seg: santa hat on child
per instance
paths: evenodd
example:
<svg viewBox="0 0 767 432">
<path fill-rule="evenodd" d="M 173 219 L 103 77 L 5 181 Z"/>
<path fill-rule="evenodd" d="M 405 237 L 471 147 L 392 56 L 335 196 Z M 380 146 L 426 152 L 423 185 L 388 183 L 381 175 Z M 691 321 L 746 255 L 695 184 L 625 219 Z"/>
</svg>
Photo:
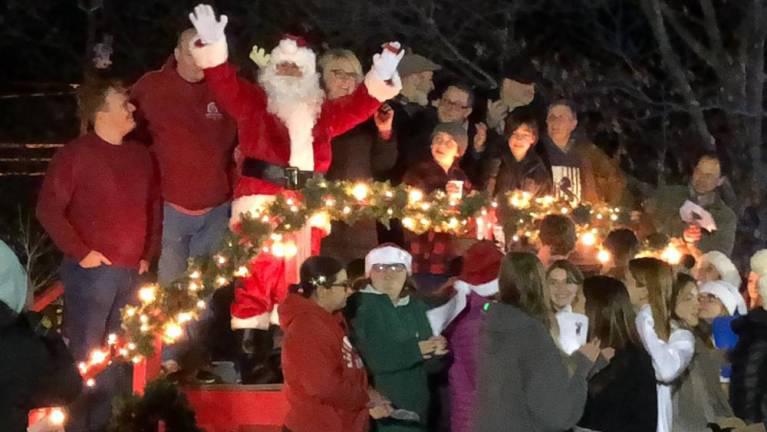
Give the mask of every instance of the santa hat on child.
<svg viewBox="0 0 767 432">
<path fill-rule="evenodd" d="M 412 257 L 410 253 L 396 245 L 392 243 L 385 243 L 371 250 L 365 257 L 365 275 L 369 277 L 373 265 L 380 264 L 404 264 L 409 275 L 412 271 Z"/>
<path fill-rule="evenodd" d="M 714 296 L 721 301 L 730 315 L 734 315 L 736 311 L 741 315 L 745 315 L 747 312 L 747 308 L 744 299 L 735 286 L 723 280 L 705 282 L 698 291 L 702 294 L 709 294 Z"/>
<path fill-rule="evenodd" d="M 701 256 L 700 264 L 701 266 L 708 261 L 717 271 L 720 275 L 720 279 L 736 287 L 741 286 L 741 279 L 740 274 L 735 266 L 727 256 L 721 252 L 717 251 L 711 251 Z"/>
<path fill-rule="evenodd" d="M 503 255 L 492 241 L 481 241 L 471 246 L 464 255 L 462 271 L 454 285 L 458 292 L 462 291 L 466 294 L 472 291 L 484 297 L 489 297 L 498 293 L 498 276 Z"/>
<path fill-rule="evenodd" d="M 288 34 L 282 37 L 278 45 L 272 50 L 269 63 L 273 67 L 282 63 L 292 63 L 298 66 L 307 77 L 316 74 L 316 55 L 314 51 L 309 48 L 305 39 L 299 36 Z"/>
</svg>

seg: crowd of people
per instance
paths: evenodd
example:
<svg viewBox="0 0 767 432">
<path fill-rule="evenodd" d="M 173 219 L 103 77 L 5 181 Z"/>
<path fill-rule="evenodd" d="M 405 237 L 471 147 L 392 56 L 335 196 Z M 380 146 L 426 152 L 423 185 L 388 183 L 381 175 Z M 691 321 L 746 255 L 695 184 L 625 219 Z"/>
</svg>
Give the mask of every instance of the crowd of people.
<svg viewBox="0 0 767 432">
<path fill-rule="evenodd" d="M 157 281 L 167 290 L 186 272 L 188 259 L 213 255 L 227 230 L 237 231 L 245 213 L 257 214 L 280 193 L 297 196 L 308 179 L 387 181 L 460 197 L 472 191 L 486 191 L 502 203 L 510 192 L 640 209 L 629 225 L 614 229 L 603 242 L 611 258 L 604 264 L 578 243 L 574 221 L 566 214 L 548 215 L 540 221 L 538 237 L 515 243 L 503 230 L 494 230 L 495 241 L 459 237 L 443 232 L 411 233 L 395 219 L 388 227 L 365 220 L 350 225 L 333 221 L 330 231 L 308 226 L 294 234 L 300 252 L 293 259 L 261 254 L 248 266 L 250 275 L 219 291 L 229 295 L 206 300 L 210 306 L 178 344 L 163 349 L 163 368 L 166 375 L 183 381 L 215 382 L 204 337 L 223 315 L 234 341 L 233 356 L 241 383 L 283 382 L 289 408 L 284 429 L 292 432 L 433 431 L 645 431 L 764 430 L 767 413 L 767 249 L 752 256 L 749 273 L 741 274 L 732 261 L 738 217 L 722 195 L 722 163 L 714 152 L 698 155 L 688 184 L 661 187 L 653 194 L 638 197 L 628 185 L 631 178 L 578 128 L 578 107 L 570 100 L 543 101 L 532 63 L 517 57 L 502 71 L 498 100 L 481 100 L 474 88 L 457 79 L 435 91 L 434 78 L 442 66 L 391 41 L 374 57 L 368 74 L 353 51 L 332 48 L 317 57 L 301 38 L 286 35 L 267 59 L 262 57 L 256 82 L 240 77 L 228 60 L 225 16 L 217 17 L 210 6 L 199 5 L 190 17 L 194 27 L 181 32 L 168 62 L 131 85 L 96 78 L 79 88 L 80 109 L 91 130 L 59 150 L 49 167 L 38 200 L 37 217 L 64 256 L 60 274 L 64 287 L 63 343 L 53 332 L 40 331 L 26 310 L 26 281 L 15 257 L 0 248 L 0 385 L 0 430 L 24 431 L 27 411 L 39 405 L 69 403 L 69 431 L 103 431 L 110 419 L 112 398 L 129 391 L 130 366 L 115 362 L 82 391 L 73 366 L 120 329 L 120 309 L 136 301 L 137 284 L 157 264 Z M 673 265 L 656 258 L 638 256 L 642 239 L 659 235 L 677 239 L 686 259 Z M 48 369 L 45 380 L 22 375 Z"/>
</svg>

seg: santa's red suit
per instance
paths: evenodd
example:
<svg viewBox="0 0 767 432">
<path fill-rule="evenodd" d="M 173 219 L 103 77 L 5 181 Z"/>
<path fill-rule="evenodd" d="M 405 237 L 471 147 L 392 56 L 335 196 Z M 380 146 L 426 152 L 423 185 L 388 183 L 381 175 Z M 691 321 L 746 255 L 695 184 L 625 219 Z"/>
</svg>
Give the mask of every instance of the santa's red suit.
<svg viewBox="0 0 767 432">
<path fill-rule="evenodd" d="M 206 80 L 220 106 L 238 122 L 239 151 L 246 162 L 254 162 L 260 174 L 265 166 L 294 167 L 305 173 L 326 173 L 331 161 L 331 139 L 342 134 L 372 116 L 383 102 L 397 95 L 402 87 L 395 68 L 402 55 L 388 49 L 375 57 L 373 69 L 366 75 L 363 83 L 349 96 L 333 100 L 325 99 L 319 84 L 315 53 L 292 37 L 284 38 L 272 52 L 269 63 L 261 71 L 258 86 L 238 78 L 235 70 L 227 61 L 227 46 L 223 31 L 226 21 L 225 15 L 218 21 L 209 7 L 198 6 L 191 17 L 200 37 L 194 41 L 191 51 L 196 63 L 204 69 Z M 296 234 L 300 254 L 291 261 L 262 252 L 250 265 L 250 276 L 238 284 L 232 309 L 232 328 L 268 329 L 273 309 L 286 297 L 287 283 L 296 281 L 296 267 L 307 255 L 319 253 L 319 240 L 325 233 L 318 229 L 305 228 Z M 232 207 L 232 225 L 234 229 L 242 213 L 254 213 L 268 205 L 278 193 L 285 191 L 285 185 L 243 170 L 235 189 Z M 292 63 L 301 69 L 301 78 L 286 77 L 277 73 L 277 65 Z"/>
</svg>

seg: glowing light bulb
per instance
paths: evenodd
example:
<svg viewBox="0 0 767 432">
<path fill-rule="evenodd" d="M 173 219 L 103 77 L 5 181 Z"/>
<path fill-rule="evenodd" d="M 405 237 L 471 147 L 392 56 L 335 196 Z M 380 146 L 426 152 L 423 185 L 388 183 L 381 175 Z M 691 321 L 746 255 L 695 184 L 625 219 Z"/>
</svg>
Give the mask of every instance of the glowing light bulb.
<svg viewBox="0 0 767 432">
<path fill-rule="evenodd" d="M 48 417 L 51 424 L 55 426 L 63 426 L 66 420 L 66 415 L 64 411 L 60 408 L 53 408 L 50 412 Z"/>
<path fill-rule="evenodd" d="M 179 313 L 177 317 L 177 321 L 180 323 L 185 323 L 191 321 L 193 318 L 192 314 L 188 312 L 181 312 L 183 313 Z"/>
<path fill-rule="evenodd" d="M 92 378 L 88 378 L 85 383 L 87 387 L 94 387 L 95 385 L 95 380 Z"/>
<path fill-rule="evenodd" d="M 408 197 L 409 201 L 411 204 L 420 202 L 423 198 L 423 192 L 417 189 L 413 189 L 409 192 Z"/>
<path fill-rule="evenodd" d="M 667 262 L 672 265 L 676 265 L 680 263 L 683 256 L 682 252 L 673 245 L 669 244 L 663 251 L 661 255 L 661 259 Z"/>
<path fill-rule="evenodd" d="M 138 295 L 139 299 L 144 303 L 150 303 L 156 300 L 156 290 L 154 286 L 149 285 L 144 287 L 139 290 Z"/>
<path fill-rule="evenodd" d="M 192 279 L 198 279 L 201 277 L 201 273 L 197 270 L 196 270 L 192 272 L 189 277 Z"/>
<path fill-rule="evenodd" d="M 580 239 L 583 244 L 590 247 L 596 244 L 596 237 L 593 232 L 589 231 L 582 235 Z"/>
<path fill-rule="evenodd" d="M 217 254 L 216 259 L 217 264 L 222 265 L 226 264 L 227 261 L 225 257 Z"/>
<path fill-rule="evenodd" d="M 117 338 L 116 334 L 112 333 L 108 335 L 107 340 L 108 345 L 112 345 L 116 344 L 117 340 Z"/>
<path fill-rule="evenodd" d="M 569 213 L 569 209 L 567 207 L 563 207 L 561 208 L 561 212 L 563 215 L 567 215 Z"/>
<path fill-rule="evenodd" d="M 352 196 L 359 201 L 363 201 L 367 197 L 369 193 L 369 188 L 367 184 L 363 183 L 358 183 L 353 186 L 351 192 Z"/>
<path fill-rule="evenodd" d="M 105 361 L 108 355 L 104 352 L 99 350 L 95 350 L 91 352 L 90 358 L 90 362 L 93 364 L 99 364 Z"/>
<path fill-rule="evenodd" d="M 175 341 L 183 335 L 183 330 L 181 326 L 173 322 L 166 325 L 164 334 L 167 340 L 171 342 Z"/>
<path fill-rule="evenodd" d="M 288 242 L 285 246 L 285 256 L 287 257 L 291 257 L 295 256 L 298 252 L 298 250 L 297 245 L 293 242 Z"/>
<path fill-rule="evenodd" d="M 219 288 L 228 284 L 228 280 L 224 277 L 222 276 L 218 276 L 216 279 L 216 284 Z"/>
<path fill-rule="evenodd" d="M 246 277 L 249 275 L 249 271 L 247 267 L 245 266 L 241 266 L 235 271 L 234 275 L 237 277 Z"/>
<path fill-rule="evenodd" d="M 135 350 L 136 348 L 136 344 L 131 342 L 132 343 L 128 343 L 127 346 L 128 350 Z"/>
<path fill-rule="evenodd" d="M 195 292 L 199 290 L 200 289 L 200 285 L 197 283 L 193 281 L 189 283 L 188 288 L 190 291 Z"/>
<path fill-rule="evenodd" d="M 284 244 L 281 242 L 274 242 L 271 248 L 271 254 L 277 257 L 281 257 L 285 256 L 285 251 Z"/>
<path fill-rule="evenodd" d="M 351 208 L 347 206 L 343 208 L 342 212 L 347 215 L 351 213 Z"/>
<path fill-rule="evenodd" d="M 597 254 L 597 259 L 600 263 L 604 264 L 608 263 L 611 259 L 611 255 L 608 251 L 604 249 L 600 249 Z"/>
<path fill-rule="evenodd" d="M 203 300 L 199 300 L 196 305 L 198 309 L 203 310 L 207 307 L 205 302 Z"/>
<path fill-rule="evenodd" d="M 415 221 L 410 217 L 406 217 L 402 219 L 403 228 L 404 227 L 412 230 L 415 226 Z"/>
</svg>

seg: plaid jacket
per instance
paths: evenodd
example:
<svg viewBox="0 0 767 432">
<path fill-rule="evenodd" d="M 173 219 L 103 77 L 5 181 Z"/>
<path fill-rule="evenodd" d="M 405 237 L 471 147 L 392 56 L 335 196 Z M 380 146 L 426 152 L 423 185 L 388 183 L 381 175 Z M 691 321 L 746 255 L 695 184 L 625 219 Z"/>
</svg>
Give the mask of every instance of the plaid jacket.
<svg viewBox="0 0 767 432">
<path fill-rule="evenodd" d="M 429 231 L 419 236 L 408 232 L 408 248 L 413 258 L 412 268 L 414 273 L 447 274 L 449 268 L 449 264 L 455 255 L 453 245 L 453 236 L 446 233 L 438 233 Z M 446 173 L 433 159 L 429 158 L 411 167 L 405 174 L 403 182 L 408 185 L 418 188 L 427 194 L 439 189 L 445 190 L 448 181 L 455 180 L 463 181 L 463 193 L 465 194 L 471 190 L 471 185 L 466 174 L 460 169 L 458 160 Z"/>
</svg>

